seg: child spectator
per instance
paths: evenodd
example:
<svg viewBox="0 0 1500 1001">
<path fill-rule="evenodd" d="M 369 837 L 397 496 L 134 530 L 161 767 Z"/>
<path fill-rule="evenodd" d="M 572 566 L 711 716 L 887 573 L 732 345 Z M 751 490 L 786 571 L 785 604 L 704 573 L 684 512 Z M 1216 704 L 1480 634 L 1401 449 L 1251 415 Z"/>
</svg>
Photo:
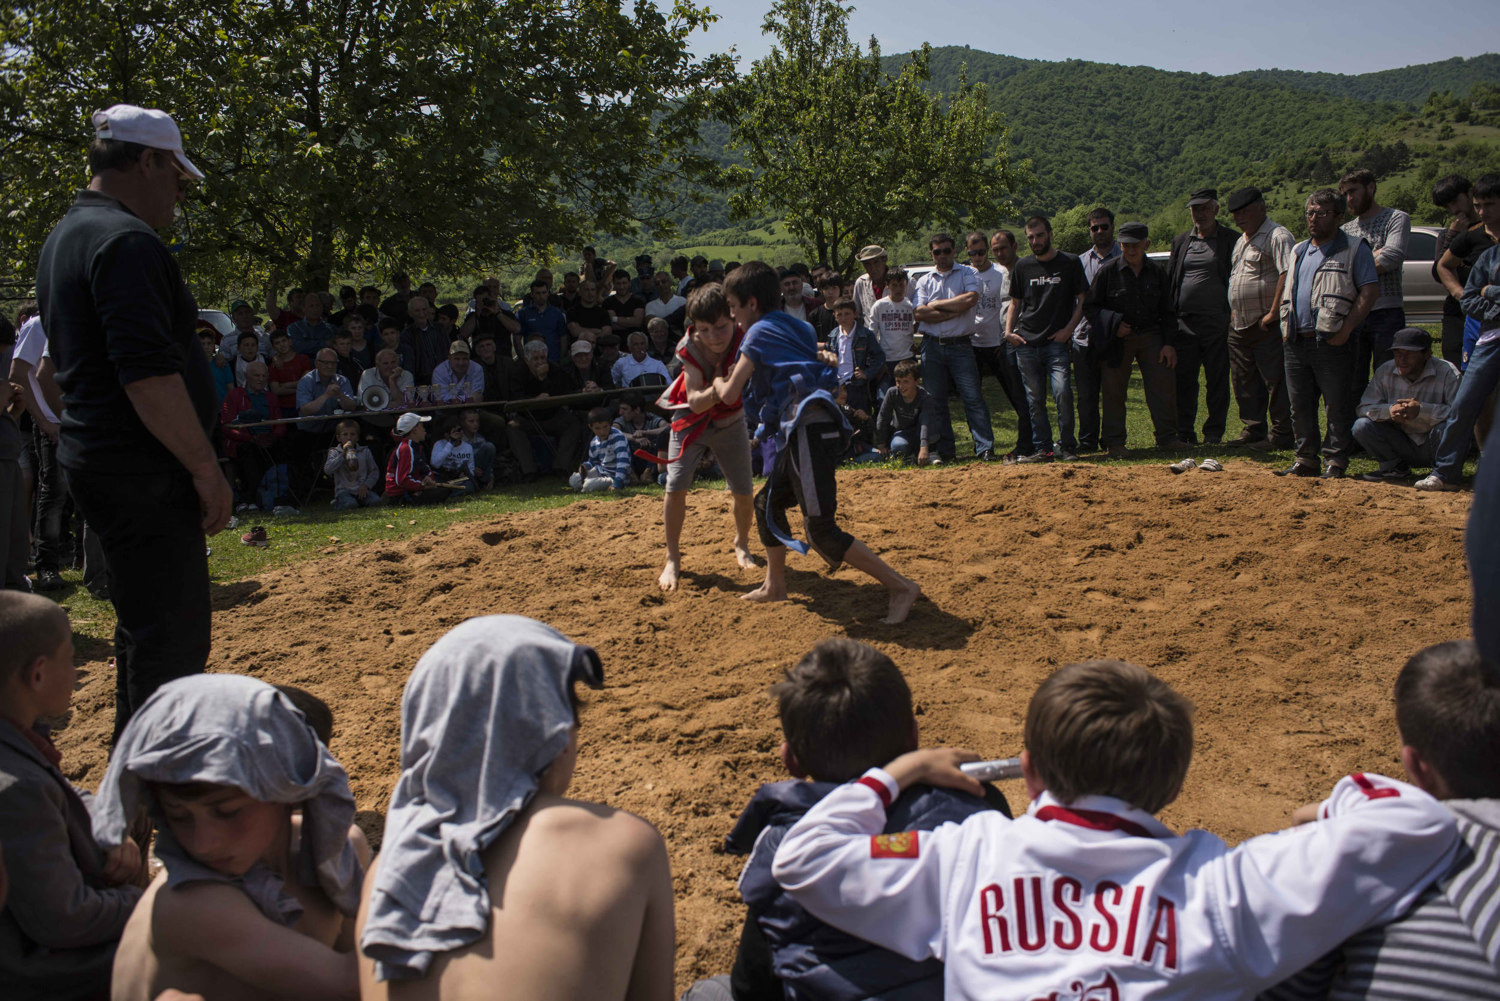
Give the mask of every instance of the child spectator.
<svg viewBox="0 0 1500 1001">
<path fill-rule="evenodd" d="M 458 320 L 458 308 L 456 304 L 448 303 L 437 307 L 435 314 L 435 322 L 439 330 L 451 341 L 456 335 Z"/>
<path fill-rule="evenodd" d="M 475 408 L 461 411 L 460 420 L 461 439 L 471 448 L 473 456 L 474 475 L 480 487 L 489 489 L 494 483 L 494 470 L 497 451 L 496 445 L 488 440 L 481 432 L 481 412 Z"/>
<path fill-rule="evenodd" d="M 337 510 L 379 506 L 383 499 L 375 490 L 380 478 L 380 470 L 370 449 L 359 443 L 360 428 L 357 421 L 345 418 L 336 425 L 336 444 L 329 448 L 323 471 L 333 479 L 335 494 L 332 505 Z"/>
<path fill-rule="evenodd" d="M 415 354 L 411 347 L 403 344 L 401 338 L 404 328 L 403 322 L 394 316 L 382 316 L 378 323 L 379 347 L 382 350 L 388 349 L 396 353 L 399 370 L 415 375 Z"/>
<path fill-rule="evenodd" d="M 875 428 L 874 419 L 868 411 L 851 406 L 848 399 L 848 386 L 840 384 L 835 394 L 835 400 L 845 420 L 852 429 L 846 449 L 840 460 L 841 464 L 877 461 L 882 457 L 873 442 Z"/>
<path fill-rule="evenodd" d="M 792 538 L 785 511 L 794 504 L 800 505 L 811 544 L 832 569 L 846 561 L 879 581 L 890 593 L 886 624 L 903 623 L 920 594 L 920 587 L 888 566 L 866 546 L 836 525 L 837 493 L 834 469 L 848 429 L 829 392 L 834 384 L 831 354 L 818 351 L 813 328 L 776 308 L 782 289 L 775 272 L 762 262 L 751 261 L 726 278 L 725 295 L 734 318 L 746 332 L 732 373 L 713 381 L 714 398 L 731 406 L 747 391 L 747 411 L 761 422 L 780 445 L 774 464 L 755 502 L 757 524 L 767 552 L 767 575 L 761 587 L 744 596 L 750 601 L 767 602 L 786 600 L 785 561 L 788 546 L 804 554 L 809 546 Z"/>
<path fill-rule="evenodd" d="M 124 837 L 108 853 L 94 845 L 87 796 L 74 789 L 60 769 L 62 758 L 39 719 L 67 713 L 77 674 L 68 616 L 57 604 L 39 596 L 0 590 L 0 847 L 10 884 L 7 906 L 0 910 L 0 982 L 7 1001 L 107 997 L 116 947 L 142 891 L 131 883 L 141 875 L 141 857 L 135 843 Z"/>
<path fill-rule="evenodd" d="M 464 440 L 462 422 L 451 424 L 442 438 L 435 442 L 432 449 L 432 463 L 436 475 L 440 475 L 445 481 L 454 482 L 462 481 L 464 485 L 460 492 L 467 495 L 478 490 L 477 474 L 473 448 Z"/>
<path fill-rule="evenodd" d="M 808 312 L 808 321 L 814 328 L 817 339 L 821 346 L 825 346 L 832 332 L 839 326 L 833 314 L 833 306 L 842 296 L 842 279 L 830 271 L 823 275 L 818 282 L 820 304 Z"/>
<path fill-rule="evenodd" d="M 271 334 L 272 357 L 268 366 L 268 372 L 270 392 L 275 395 L 281 410 L 293 414 L 297 409 L 297 385 L 302 376 L 314 368 L 308 356 L 293 351 L 291 336 L 284 330 L 277 330 Z"/>
<path fill-rule="evenodd" d="M 387 461 L 385 496 L 393 504 L 422 505 L 440 503 L 446 500 L 452 491 L 448 488 L 440 487 L 425 459 L 421 445 L 428 435 L 425 426 L 433 418 L 408 412 L 401 415 L 391 435 L 398 441 Z"/>
<path fill-rule="evenodd" d="M 245 367 L 255 361 L 265 361 L 260 352 L 261 335 L 257 330 L 238 332 L 235 353 L 232 360 L 234 368 L 234 385 L 242 387 L 245 385 Z"/>
<path fill-rule="evenodd" d="M 1404 912 L 1452 862 L 1457 836 L 1452 818 L 1431 796 L 1412 786 L 1374 775 L 1356 774 L 1340 781 L 1318 810 L 1319 822 L 1248 840 L 1233 849 L 1205 831 L 1176 835 L 1152 815 L 1177 798 L 1193 751 L 1191 708 L 1185 699 L 1142 668 L 1116 661 L 1096 661 L 1063 667 L 1040 685 L 1028 708 L 1020 763 L 1032 805 L 1022 819 L 981 812 L 960 823 L 881 842 L 889 805 L 918 781 L 979 793 L 979 785 L 957 767 L 975 755 L 949 748 L 910 752 L 829 794 L 787 834 L 774 859 L 773 875 L 796 901 L 826 922 L 913 959 L 942 958 L 948 997 L 1149 997 L 1165 999 L 1247 997 L 1301 969 L 1354 931 Z"/>
<path fill-rule="evenodd" d="M 664 397 L 675 410 L 668 450 L 664 520 L 667 560 L 658 582 L 664 590 L 676 589 L 680 572 L 680 536 L 686 513 L 686 492 L 692 485 L 699 462 L 710 450 L 720 465 L 732 497 L 735 522 L 734 550 L 739 567 L 752 570 L 755 565 L 749 551 L 749 529 L 753 512 L 751 460 L 743 405 L 738 399 L 726 403 L 720 397 L 714 380 L 733 371 L 743 334 L 736 327 L 723 287 L 715 283 L 690 291 L 687 308 L 688 332 L 685 345 L 679 352 L 684 368 Z"/>
<path fill-rule="evenodd" d="M 356 309 L 349 310 L 342 322 L 342 328 L 349 333 L 351 341 L 351 355 L 362 370 L 370 367 L 373 363 L 374 346 L 366 337 L 368 326 L 365 316 Z M 356 385 L 358 380 L 351 380 Z"/>
<path fill-rule="evenodd" d="M 876 434 L 877 446 L 883 456 L 893 455 L 920 465 L 937 464 L 941 461 L 930 452 L 941 436 L 943 427 L 936 402 L 919 383 L 920 364 L 914 359 L 908 358 L 896 364 L 894 370 L 895 385 L 886 391 L 877 420 Z"/>
<path fill-rule="evenodd" d="M 94 808 L 94 834 L 101 846 L 123 843 L 128 823 L 144 808 L 157 824 L 155 851 L 165 868 L 150 884 L 128 923 L 115 960 L 112 996 L 117 1001 L 148 1001 L 170 987 L 214 997 L 350 998 L 358 995 L 351 929 L 369 849 L 354 822 L 355 804 L 346 773 L 288 697 L 258 679 L 228 674 L 202 674 L 179 679 L 160 687 L 133 716 L 115 747 Z"/>
<path fill-rule="evenodd" d="M 806 911 L 772 878 L 772 861 L 787 831 L 819 801 L 881 760 L 889 760 L 918 747 L 918 730 L 908 686 L 897 666 L 882 652 L 850 639 L 834 638 L 821 642 L 773 687 L 783 731 L 780 759 L 794 779 L 760 786 L 724 843 L 728 854 L 749 856 L 738 881 L 748 911 L 732 975 L 728 978 L 736 1001 L 770 1001 L 787 997 L 848 1001 L 865 998 L 940 999 L 943 995 L 943 968 L 937 960 L 914 961 L 831 928 Z M 885 815 L 884 842 L 895 844 L 906 831 L 924 831 L 989 810 L 1011 813 L 999 791 L 986 787 L 984 798 L 935 786 L 918 785 L 906 790 Z"/>
<path fill-rule="evenodd" d="M 623 432 L 613 426 L 608 408 L 596 406 L 587 413 L 587 424 L 594 436 L 589 443 L 586 459 L 577 472 L 573 473 L 569 481 L 571 488 L 584 492 L 595 492 L 621 489 L 629 483 L 630 457 L 628 444 Z"/>
<path fill-rule="evenodd" d="M 348 328 L 341 328 L 330 338 L 337 357 L 337 373 L 345 377 L 351 387 L 358 386 L 366 366 L 353 354 L 353 340 Z"/>
<path fill-rule="evenodd" d="M 275 685 L 276 689 L 281 692 L 304 717 L 322 744 L 326 747 L 331 743 L 334 721 L 331 709 L 322 699 L 299 687 L 288 685 Z"/>
<path fill-rule="evenodd" d="M 226 358 L 219 352 L 217 334 L 210 326 L 198 330 L 200 342 L 207 356 L 217 395 L 217 402 L 221 407 L 229 390 L 234 384 L 234 369 Z"/>
<path fill-rule="evenodd" d="M 914 318 L 914 306 L 906 297 L 908 277 L 904 269 L 894 268 L 886 272 L 886 296 L 876 301 L 871 308 L 870 327 L 874 330 L 881 345 L 887 364 L 886 373 L 875 382 L 877 398 L 883 398 L 893 381 L 893 368 L 901 361 L 913 358 Z"/>
<path fill-rule="evenodd" d="M 646 821 L 608 806 L 565 799 L 579 750 L 576 684 L 603 687 L 599 655 L 535 620 L 507 615 L 471 619 L 451 631 L 422 656 L 407 683 L 402 704 L 402 773 L 396 783 L 387 815 L 381 854 L 367 880 L 359 921 L 361 996 L 368 1001 L 389 996 L 451 999 L 495 996 L 498 986 L 515 998 L 665 999 L 672 997 L 675 940 L 671 874 L 663 839 Z"/>
<path fill-rule="evenodd" d="M 656 414 L 647 410 L 641 395 L 630 393 L 621 397 L 619 404 L 619 415 L 613 423 L 625 434 L 631 451 L 632 477 L 639 483 L 650 483 L 655 481 L 661 464 L 636 456 L 635 449 L 656 454 L 661 460 L 666 458 L 667 437 L 670 430 L 666 421 Z"/>
<path fill-rule="evenodd" d="M 842 297 L 834 303 L 833 310 L 838 326 L 830 335 L 828 349 L 837 359 L 836 368 L 839 385 L 848 387 L 850 406 L 855 409 L 869 411 L 872 407 L 871 387 L 883 376 L 886 360 L 878 339 L 870 329 L 858 323 L 854 300 Z"/>
</svg>

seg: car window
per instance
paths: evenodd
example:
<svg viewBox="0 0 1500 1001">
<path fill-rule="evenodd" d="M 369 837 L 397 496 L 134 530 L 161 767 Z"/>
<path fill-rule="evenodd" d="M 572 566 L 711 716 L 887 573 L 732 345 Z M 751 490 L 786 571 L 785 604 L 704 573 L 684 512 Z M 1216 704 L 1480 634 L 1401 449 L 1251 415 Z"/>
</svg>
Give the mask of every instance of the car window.
<svg viewBox="0 0 1500 1001">
<path fill-rule="evenodd" d="M 1436 237 L 1429 233 L 1414 230 L 1409 234 L 1406 259 L 1413 261 L 1433 261 L 1436 257 Z"/>
</svg>

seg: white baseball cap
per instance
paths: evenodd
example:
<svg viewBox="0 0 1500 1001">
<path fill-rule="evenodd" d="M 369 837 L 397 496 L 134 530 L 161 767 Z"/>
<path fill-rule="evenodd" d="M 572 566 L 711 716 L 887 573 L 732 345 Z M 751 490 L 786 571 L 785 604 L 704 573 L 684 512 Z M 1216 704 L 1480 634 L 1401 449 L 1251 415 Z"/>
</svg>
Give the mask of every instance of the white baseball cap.
<svg viewBox="0 0 1500 1001">
<path fill-rule="evenodd" d="M 592 344 L 586 340 L 579 339 L 571 344 L 570 355 L 574 355 L 592 352 L 594 348 Z"/>
<path fill-rule="evenodd" d="M 118 104 L 92 114 L 92 120 L 98 138 L 135 143 L 152 148 L 172 151 L 182 171 L 195 180 L 203 180 L 205 175 L 184 155 L 180 131 L 171 116 L 159 109 L 148 109 L 126 104 Z"/>
<path fill-rule="evenodd" d="M 433 418 L 429 416 L 423 416 L 409 412 L 401 415 L 397 420 L 396 430 L 398 434 L 407 435 L 421 423 L 430 422 Z"/>
</svg>

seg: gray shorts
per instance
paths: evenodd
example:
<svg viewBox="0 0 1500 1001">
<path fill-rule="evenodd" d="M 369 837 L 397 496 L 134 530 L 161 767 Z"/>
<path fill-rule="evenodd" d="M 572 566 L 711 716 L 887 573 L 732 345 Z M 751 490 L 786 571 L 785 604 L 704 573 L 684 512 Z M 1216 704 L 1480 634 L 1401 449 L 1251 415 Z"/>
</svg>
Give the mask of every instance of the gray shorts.
<svg viewBox="0 0 1500 1001">
<path fill-rule="evenodd" d="M 684 455 L 680 434 L 674 430 L 671 434 L 667 454 L 669 459 L 681 458 L 667 466 L 666 492 L 683 492 L 690 488 L 695 470 L 704 449 L 711 450 L 725 478 L 731 494 L 749 495 L 754 491 L 748 432 L 743 412 L 733 415 L 709 424 L 699 437 L 688 446 Z"/>
</svg>

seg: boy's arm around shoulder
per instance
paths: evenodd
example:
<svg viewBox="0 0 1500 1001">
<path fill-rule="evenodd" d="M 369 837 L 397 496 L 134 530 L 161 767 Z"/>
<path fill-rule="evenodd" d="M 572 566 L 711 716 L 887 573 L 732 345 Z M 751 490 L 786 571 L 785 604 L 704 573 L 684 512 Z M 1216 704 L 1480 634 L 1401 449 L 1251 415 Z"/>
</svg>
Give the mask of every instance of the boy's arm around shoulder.
<svg viewBox="0 0 1500 1001">
<path fill-rule="evenodd" d="M 142 890 L 136 886 L 96 887 L 89 884 L 73 855 L 66 813 L 68 792 L 46 774 L 6 769 L 0 772 L 0 846 L 10 881 L 6 909 L 29 938 L 53 950 L 85 947 L 119 939 Z M 82 850 L 95 851 L 92 841 Z"/>
<path fill-rule="evenodd" d="M 159 949 L 169 950 L 212 965 L 238 981 L 269 995 L 296 1001 L 320 1001 L 324 999 L 357 999 L 359 995 L 355 953 L 339 953 L 314 939 L 270 920 L 262 914 L 242 891 L 226 883 L 196 883 L 173 889 L 164 886 L 157 894 L 152 915 L 152 935 Z"/>
<path fill-rule="evenodd" d="M 1286 831 L 1254 838 L 1213 860 L 1207 873 L 1210 913 L 1217 939 L 1240 966 L 1250 986 L 1275 984 L 1305 967 L 1358 931 L 1392 920 L 1407 910 L 1423 890 L 1450 868 L 1459 844 L 1454 818 L 1438 801 L 1416 787 L 1378 775 L 1357 773 L 1342 779 L 1318 809 L 1319 821 Z"/>
<path fill-rule="evenodd" d="M 835 927 L 914 960 L 944 956 L 943 919 L 947 896 L 947 878 L 963 842 L 960 825 L 944 825 L 936 830 L 882 836 L 887 809 L 904 787 L 884 769 L 875 768 L 826 796 L 791 829 L 775 854 L 772 875 L 808 912 Z"/>
<path fill-rule="evenodd" d="M 713 385 L 721 401 L 728 405 L 732 405 L 739 400 L 744 388 L 753 373 L 755 364 L 749 355 L 743 352 L 743 347 L 729 375 L 715 380 Z"/>
</svg>

